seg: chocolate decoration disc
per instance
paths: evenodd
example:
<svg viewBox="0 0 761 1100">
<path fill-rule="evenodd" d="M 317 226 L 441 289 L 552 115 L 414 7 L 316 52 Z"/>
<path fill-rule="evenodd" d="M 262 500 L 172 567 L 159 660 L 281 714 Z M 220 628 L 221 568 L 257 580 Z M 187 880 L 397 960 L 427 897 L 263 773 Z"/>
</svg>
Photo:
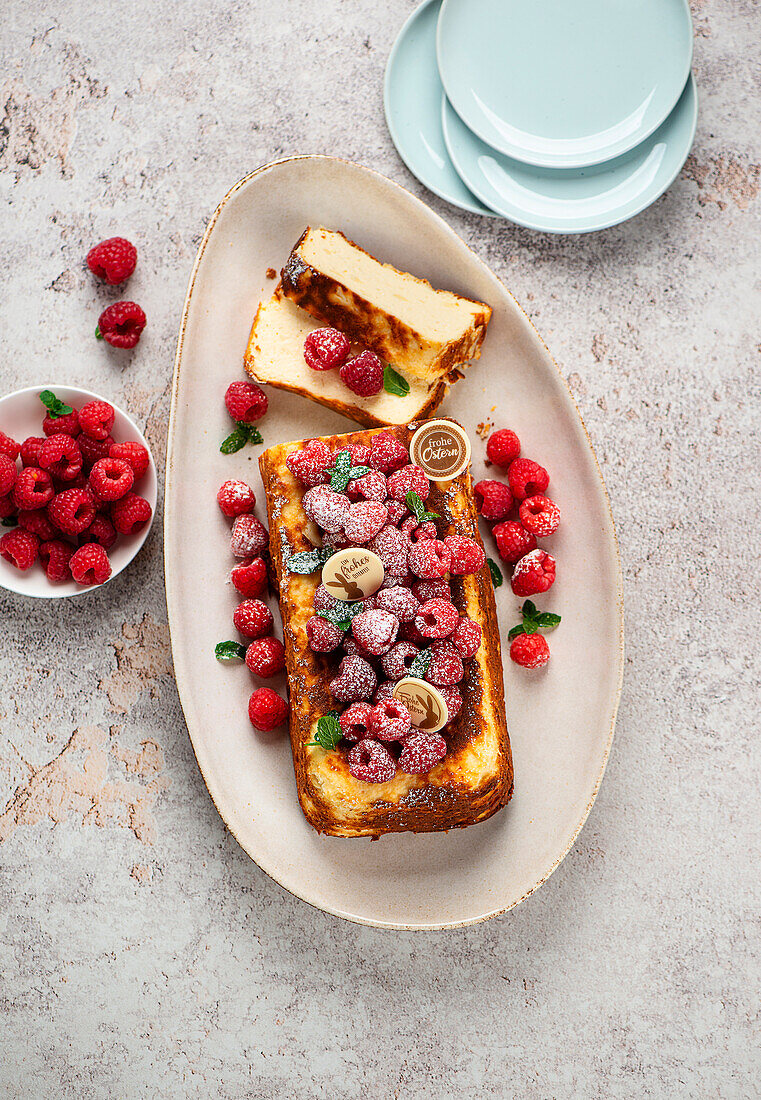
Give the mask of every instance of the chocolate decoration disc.
<svg viewBox="0 0 761 1100">
<path fill-rule="evenodd" d="M 448 719 L 448 711 L 445 700 L 437 689 L 432 685 L 415 677 L 404 677 L 395 684 L 392 695 L 405 705 L 410 712 L 414 726 L 425 732 L 435 732 L 443 728 Z"/>
<path fill-rule="evenodd" d="M 373 595 L 380 587 L 384 579 L 384 566 L 379 556 L 365 547 L 348 547 L 338 551 L 327 560 L 322 571 L 322 582 L 332 597 L 345 602 L 351 602 L 361 600 Z"/>
<path fill-rule="evenodd" d="M 411 462 L 421 467 L 430 479 L 439 482 L 452 480 L 465 470 L 470 460 L 471 448 L 468 436 L 460 426 L 448 420 L 436 420 L 424 423 L 413 435 L 409 449 Z"/>
</svg>

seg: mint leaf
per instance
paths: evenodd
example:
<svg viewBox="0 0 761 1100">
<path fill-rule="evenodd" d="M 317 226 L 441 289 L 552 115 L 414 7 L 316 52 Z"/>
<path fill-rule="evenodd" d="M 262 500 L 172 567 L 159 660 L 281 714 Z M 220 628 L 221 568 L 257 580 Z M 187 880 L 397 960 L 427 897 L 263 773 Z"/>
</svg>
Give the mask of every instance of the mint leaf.
<svg viewBox="0 0 761 1100">
<path fill-rule="evenodd" d="M 526 634 L 535 634 L 538 630 L 538 626 L 535 620 L 529 618 L 525 618 L 523 625 L 523 629 Z"/>
<path fill-rule="evenodd" d="M 4 527 L 12 528 L 18 526 L 18 521 L 17 517 L 11 515 L 2 519 L 1 524 Z"/>
<path fill-rule="evenodd" d="M 362 477 L 366 474 L 370 472 L 370 467 L 360 465 L 351 467 L 349 471 L 349 476 L 350 480 L 355 480 Z"/>
<path fill-rule="evenodd" d="M 230 640 L 219 642 L 215 647 L 215 656 L 217 660 L 224 662 L 231 662 L 245 659 L 246 651 L 245 647 L 236 641 Z"/>
<path fill-rule="evenodd" d="M 407 675 L 421 679 L 424 679 L 432 660 L 432 652 L 428 649 L 420 651 L 411 663 L 408 670 Z"/>
<path fill-rule="evenodd" d="M 51 418 L 57 418 L 71 414 L 73 412 L 73 408 L 59 400 L 51 390 L 44 390 L 38 395 L 41 401 L 48 411 Z"/>
<path fill-rule="evenodd" d="M 247 441 L 254 444 L 262 444 L 264 441 L 260 431 L 258 428 L 252 425 L 246 425 L 239 423 L 239 428 L 245 428 L 247 435 Z"/>
<path fill-rule="evenodd" d="M 323 565 L 332 556 L 335 551 L 331 548 L 316 548 L 312 550 L 299 553 L 292 556 L 288 561 L 286 567 L 291 572 L 302 575 L 307 575 L 313 573 Z"/>
<path fill-rule="evenodd" d="M 96 325 L 95 331 L 95 335 L 96 339 L 100 340 L 104 339 L 103 335 L 100 330 L 98 325 Z"/>
<path fill-rule="evenodd" d="M 530 600 L 526 600 L 522 607 L 522 614 L 524 618 L 534 619 L 537 614 L 537 609 L 534 603 Z"/>
<path fill-rule="evenodd" d="M 494 588 L 500 587 L 504 581 L 503 575 L 497 563 L 492 558 L 487 558 L 487 562 L 491 576 Z"/>
<path fill-rule="evenodd" d="M 334 465 L 330 469 L 330 486 L 334 491 L 341 492 L 345 491 L 350 480 L 352 480 L 352 470 L 357 468 L 352 466 L 351 459 L 351 455 L 348 450 L 344 449 L 336 453 Z"/>
<path fill-rule="evenodd" d="M 561 621 L 561 616 L 554 613 L 545 612 L 538 614 L 535 621 L 539 627 L 546 629 L 553 629 L 558 626 Z"/>
<path fill-rule="evenodd" d="M 385 391 L 390 394 L 403 397 L 410 393 L 410 385 L 402 376 L 389 365 L 384 367 L 383 383 Z"/>
<path fill-rule="evenodd" d="M 340 630 L 344 631 L 348 630 L 354 617 L 362 611 L 362 602 L 344 602 L 340 606 L 316 612 L 317 616 L 325 619 L 334 625 Z"/>
<path fill-rule="evenodd" d="M 331 751 L 335 749 L 339 743 L 342 737 L 340 726 L 338 719 L 337 712 L 332 711 L 327 715 L 318 718 L 314 741 L 308 743 L 311 746 L 318 746 L 322 748 L 326 751 Z"/>
<path fill-rule="evenodd" d="M 227 455 L 237 452 L 245 445 L 248 440 L 248 432 L 243 428 L 239 427 L 224 440 L 220 446 L 220 452 Z"/>
<path fill-rule="evenodd" d="M 426 511 L 425 506 L 421 498 L 414 490 L 410 490 L 405 497 L 405 503 L 416 519 L 418 523 L 422 523 L 431 520 L 440 518 L 440 514 L 432 512 Z"/>
<path fill-rule="evenodd" d="M 508 634 L 508 640 L 511 641 L 516 637 L 525 633 L 523 624 L 518 624 L 511 629 Z"/>
</svg>

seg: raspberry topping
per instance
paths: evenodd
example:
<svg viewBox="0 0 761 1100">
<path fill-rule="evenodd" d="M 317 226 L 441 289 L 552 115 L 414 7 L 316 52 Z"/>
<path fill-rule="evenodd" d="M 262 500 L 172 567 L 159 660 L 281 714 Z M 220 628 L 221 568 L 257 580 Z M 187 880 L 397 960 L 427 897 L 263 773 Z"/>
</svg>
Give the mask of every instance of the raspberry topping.
<svg viewBox="0 0 761 1100">
<path fill-rule="evenodd" d="M 82 585 L 103 584 L 111 575 L 111 566 L 105 549 L 97 543 L 89 543 L 74 551 L 68 563 L 72 576 L 76 582 Z"/>
<path fill-rule="evenodd" d="M 405 504 L 399 501 L 393 500 L 387 500 L 386 504 L 388 512 L 388 523 L 397 527 L 408 514 L 408 510 Z"/>
<path fill-rule="evenodd" d="M 7 496 L 13 488 L 17 477 L 17 469 L 14 461 L 7 455 L 0 453 L 0 497 Z"/>
<path fill-rule="evenodd" d="M 420 541 L 411 547 L 408 553 L 408 565 L 411 572 L 421 579 L 437 579 L 442 577 L 450 571 L 452 563 L 451 551 L 445 543 L 437 539 Z"/>
<path fill-rule="evenodd" d="M 98 441 L 104 441 L 108 438 L 115 421 L 115 413 L 113 408 L 109 403 L 99 400 L 94 400 L 84 405 L 79 414 L 79 423 L 82 431 L 88 438 Z"/>
<path fill-rule="evenodd" d="M 65 434 L 56 434 L 48 437 L 39 449 L 39 466 L 61 481 L 72 481 L 78 476 L 82 469 L 83 460 L 81 452 L 74 438 Z"/>
<path fill-rule="evenodd" d="M 347 656 L 341 660 L 337 676 L 329 682 L 329 689 L 338 702 L 351 702 L 371 699 L 377 685 L 377 676 L 373 668 L 364 658 L 357 656 Z"/>
<path fill-rule="evenodd" d="M 515 566 L 511 583 L 513 592 L 519 596 L 529 596 L 547 591 L 555 581 L 556 563 L 554 558 L 541 549 L 536 549 L 519 560 Z"/>
<path fill-rule="evenodd" d="M 408 492 L 412 491 L 416 493 L 422 501 L 426 501 L 430 493 L 430 482 L 421 467 L 409 464 L 394 472 L 388 479 L 388 492 L 391 497 L 400 501 L 405 501 Z"/>
<path fill-rule="evenodd" d="M 87 265 L 92 273 L 97 277 L 103 280 L 109 285 L 117 285 L 127 280 L 135 270 L 137 259 L 137 251 L 134 245 L 125 238 L 113 237 L 101 241 L 88 252 L 86 259 Z"/>
<path fill-rule="evenodd" d="M 463 659 L 472 658 L 479 649 L 482 638 L 482 630 L 479 624 L 464 616 L 459 621 L 452 634 L 450 640 Z"/>
<path fill-rule="evenodd" d="M 18 509 L 31 510 L 44 507 L 52 501 L 55 493 L 51 476 L 47 471 L 33 467 L 25 467 L 18 473 L 12 493 L 12 501 Z"/>
<path fill-rule="evenodd" d="M 413 732 L 405 742 L 399 760 L 399 769 L 408 774 L 425 775 L 446 756 L 447 748 L 445 739 L 438 733 Z"/>
<path fill-rule="evenodd" d="M 241 602 L 237 607 L 233 615 L 233 622 L 236 629 L 246 637 L 254 639 L 270 634 L 274 625 L 272 613 L 265 603 L 257 599 L 251 599 Z"/>
<path fill-rule="evenodd" d="M 250 697 L 248 707 L 249 719 L 254 728 L 263 732 L 269 732 L 284 724 L 287 720 L 289 711 L 288 705 L 283 698 L 270 688 L 263 687 L 255 690 Z"/>
<path fill-rule="evenodd" d="M 532 669 L 538 668 L 547 663 L 550 657 L 550 651 L 546 639 L 538 633 L 532 634 L 521 634 L 514 638 L 510 647 L 510 657 L 517 664 L 525 668 Z"/>
<path fill-rule="evenodd" d="M 368 734 L 368 719 L 372 708 L 369 703 L 352 703 L 343 713 L 338 720 L 342 735 L 349 741 L 361 741 Z"/>
<path fill-rule="evenodd" d="M 371 710 L 368 718 L 370 735 L 378 740 L 387 742 L 405 739 L 409 733 L 412 723 L 411 716 L 408 708 L 400 701 L 393 698 L 377 703 Z"/>
<path fill-rule="evenodd" d="M 500 429 L 490 435 L 486 448 L 487 457 L 490 462 L 505 469 L 519 456 L 521 447 L 520 442 L 516 434 L 508 429 Z"/>
<path fill-rule="evenodd" d="M 500 556 L 507 564 L 514 564 L 523 556 L 536 548 L 536 539 L 530 532 L 526 531 L 520 523 L 513 521 L 506 521 L 492 528 Z"/>
<path fill-rule="evenodd" d="M 370 465 L 371 450 L 368 445 L 355 443 L 353 444 L 348 444 L 345 449 L 348 451 L 351 457 L 351 462 L 353 466 Z"/>
<path fill-rule="evenodd" d="M 347 752 L 347 761 L 350 773 L 357 779 L 369 783 L 382 783 L 391 780 L 396 772 L 396 766 L 393 758 L 387 748 L 378 741 L 365 737 Z"/>
<path fill-rule="evenodd" d="M 464 669 L 459 652 L 449 641 L 440 641 L 433 644 L 430 651 L 432 658 L 425 676 L 426 680 L 435 685 L 451 686 L 460 682 L 464 675 Z"/>
<path fill-rule="evenodd" d="M 485 553 L 482 547 L 472 538 L 461 536 L 447 536 L 444 540 L 451 554 L 451 572 L 455 575 L 462 575 L 476 573 L 485 565 Z"/>
<path fill-rule="evenodd" d="M 18 527 L 3 535 L 0 539 L 0 556 L 21 571 L 26 571 L 31 568 L 37 558 L 40 543 L 38 537 L 25 529 Z"/>
<path fill-rule="evenodd" d="M 243 423 L 252 424 L 262 418 L 267 411 L 268 399 L 261 387 L 251 382 L 239 380 L 233 382 L 228 386 L 224 399 L 227 410 L 233 420 Z"/>
<path fill-rule="evenodd" d="M 19 455 L 20 451 L 20 445 L 5 433 L 0 430 L 0 453 L 5 455 L 15 462 Z"/>
<path fill-rule="evenodd" d="M 393 698 L 394 684 L 384 680 L 378 687 L 373 696 L 373 701 L 376 703 Z"/>
<path fill-rule="evenodd" d="M 365 544 L 371 541 L 380 531 L 386 523 L 388 513 L 384 504 L 376 501 L 363 501 L 350 504 L 344 520 L 344 530 L 347 538 L 354 543 Z"/>
<path fill-rule="evenodd" d="M 149 454 L 146 448 L 140 443 L 135 440 L 121 443 L 110 443 L 108 453 L 109 457 L 121 459 L 129 463 L 133 470 L 135 482 L 143 477 L 149 468 Z"/>
<path fill-rule="evenodd" d="M 388 650 L 396 639 L 399 627 L 399 620 L 389 612 L 377 608 L 362 612 L 353 618 L 351 628 L 353 636 L 361 648 L 367 653 L 373 656 L 380 656 Z"/>
<path fill-rule="evenodd" d="M 258 557 L 249 562 L 243 562 L 232 569 L 230 576 L 233 585 L 240 594 L 247 598 L 256 598 L 260 596 L 266 591 L 268 584 L 267 568 L 263 559 Z"/>
<path fill-rule="evenodd" d="M 388 475 L 409 462 L 409 455 L 405 446 L 388 432 L 380 432 L 372 437 L 370 447 L 371 451 L 369 461 L 370 466 Z"/>
<path fill-rule="evenodd" d="M 255 505 L 255 496 L 253 490 L 243 481 L 236 479 L 232 479 L 223 483 L 217 494 L 217 500 L 222 513 L 229 518 L 236 517 L 250 511 Z"/>
<path fill-rule="evenodd" d="M 508 470 L 508 478 L 511 491 L 517 503 L 528 497 L 544 493 L 549 484 L 549 476 L 546 470 L 536 462 L 523 458 L 517 458 L 510 466 Z"/>
<path fill-rule="evenodd" d="M 451 589 L 447 581 L 441 580 L 420 580 L 413 583 L 412 587 L 412 591 L 416 598 L 422 603 L 430 599 L 441 598 L 451 601 Z"/>
<path fill-rule="evenodd" d="M 349 501 L 345 495 L 336 492 L 327 485 L 317 485 L 307 491 L 302 499 L 302 505 L 308 517 L 314 521 L 324 531 L 330 533 L 336 533 L 342 530 L 349 507 Z"/>
<path fill-rule="evenodd" d="M 513 499 L 511 491 L 507 485 L 496 480 L 486 480 L 479 481 L 474 487 L 478 511 L 485 519 L 491 522 L 496 522 L 506 519 L 513 506 Z"/>
<path fill-rule="evenodd" d="M 389 680 L 397 681 L 408 675 L 410 666 L 419 652 L 419 648 L 410 641 L 399 641 L 381 658 L 382 670 Z"/>
<path fill-rule="evenodd" d="M 536 537 L 546 537 L 554 533 L 560 522 L 560 509 L 553 501 L 541 494 L 528 498 L 521 503 L 519 511 L 521 521 L 524 527 Z"/>
<path fill-rule="evenodd" d="M 290 453 L 286 459 L 286 464 L 292 475 L 309 487 L 328 482 L 331 478 L 327 470 L 334 464 L 334 458 L 332 450 L 320 440 L 310 440 L 303 449 Z"/>
<path fill-rule="evenodd" d="M 374 396 L 383 389 L 383 382 L 384 370 L 382 361 L 371 351 L 366 350 L 341 366 L 339 373 L 342 380 L 353 393 L 365 397 Z"/>
<path fill-rule="evenodd" d="M 453 632 L 459 621 L 459 614 L 455 606 L 446 599 L 437 598 L 428 601 L 422 605 L 414 620 L 415 627 L 424 638 L 435 639 L 442 639 L 448 636 Z"/>
<path fill-rule="evenodd" d="M 421 605 L 410 589 L 401 586 L 380 590 L 375 597 L 376 608 L 392 613 L 400 622 L 407 622 L 413 620 Z"/>
<path fill-rule="evenodd" d="M 307 335 L 304 346 L 304 357 L 309 367 L 318 371 L 324 371 L 334 369 L 341 366 L 346 360 L 350 351 L 350 343 L 342 333 L 333 328 L 326 327 L 314 330 Z"/>
<path fill-rule="evenodd" d="M 341 643 L 343 635 L 338 627 L 323 617 L 315 615 L 308 620 L 305 627 L 310 647 L 314 652 L 325 653 L 335 650 Z"/>
<path fill-rule="evenodd" d="M 142 309 L 137 303 L 130 301 L 119 301 L 108 307 L 101 313 L 96 330 L 96 336 L 103 339 L 110 345 L 120 349 L 130 349 L 136 346 L 146 325 L 146 315 Z"/>
<path fill-rule="evenodd" d="M 52 524 L 61 532 L 70 536 L 77 536 L 90 527 L 95 518 L 96 508 L 93 494 L 87 489 L 72 488 L 57 494 L 50 502 L 48 506 L 48 516 Z"/>
<path fill-rule="evenodd" d="M 285 666 L 285 657 L 283 643 L 273 637 L 265 637 L 253 641 L 247 648 L 245 661 L 250 671 L 259 676 L 265 678 L 271 677 L 282 671 Z"/>
<path fill-rule="evenodd" d="M 132 468 L 126 461 L 116 458 L 106 457 L 95 462 L 89 475 L 89 485 L 99 500 L 111 502 L 123 498 L 132 488 L 134 481 L 134 473 Z"/>
<path fill-rule="evenodd" d="M 42 542 L 39 547 L 39 558 L 42 566 L 49 580 L 54 583 L 60 583 L 68 580 L 72 577 L 69 565 L 70 560 L 74 552 L 74 546 L 60 539 L 50 539 Z"/>
<path fill-rule="evenodd" d="M 315 611 L 327 611 L 339 607 L 341 602 L 331 595 L 325 585 L 321 583 L 315 591 L 313 599 L 313 604 Z"/>
<path fill-rule="evenodd" d="M 369 547 L 381 558 L 386 575 L 401 577 L 405 576 L 408 571 L 407 559 L 409 546 L 409 542 L 399 529 L 386 524 L 378 533 Z"/>
<path fill-rule="evenodd" d="M 152 514 L 152 508 L 148 501 L 133 492 L 128 492 L 125 496 L 114 502 L 111 506 L 111 517 L 116 530 L 121 534 L 127 535 L 135 533 L 141 529 L 150 521 Z"/>
<path fill-rule="evenodd" d="M 249 514 L 243 514 L 236 517 L 232 527 L 230 545 L 233 556 L 241 559 L 259 557 L 268 545 L 268 532 L 261 522 L 254 516 Z"/>
<path fill-rule="evenodd" d="M 351 501 L 370 500 L 385 502 L 388 495 L 386 477 L 379 471 L 371 470 L 360 478 L 350 481 L 347 487 L 347 495 Z"/>
</svg>

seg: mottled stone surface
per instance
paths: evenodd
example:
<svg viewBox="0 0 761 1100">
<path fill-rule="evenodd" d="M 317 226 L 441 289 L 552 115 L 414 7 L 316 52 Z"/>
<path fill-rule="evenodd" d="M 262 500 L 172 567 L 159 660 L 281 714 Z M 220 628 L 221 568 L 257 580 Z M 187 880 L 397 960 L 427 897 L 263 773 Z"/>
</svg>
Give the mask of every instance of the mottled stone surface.
<svg viewBox="0 0 761 1100">
<path fill-rule="evenodd" d="M 593 236 L 559 239 L 462 214 L 424 192 L 399 162 L 385 129 L 381 98 L 383 63 L 412 0 L 285 0 L 56 3 L 9 0 L 2 15 L 0 121 L 2 391 L 52 378 L 96 388 L 132 410 L 160 455 L 165 441 L 174 341 L 191 261 L 210 212 L 232 183 L 259 163 L 295 152 L 330 152 L 373 166 L 427 199 L 507 282 L 533 319 L 569 380 L 598 451 L 618 523 L 626 586 L 629 655 L 617 739 L 598 803 L 571 854 L 549 883 L 518 910 L 485 925 L 445 934 L 387 934 L 332 919 L 291 898 L 259 871 L 224 831 L 197 770 L 172 681 L 158 525 L 135 566 L 100 594 L 52 608 L 0 593 L 0 1094 L 13 1098 L 364 1096 L 404 1100 L 450 1097 L 753 1097 L 759 1095 L 759 588 L 758 584 L 761 164 L 761 21 L 755 0 L 693 0 L 701 115 L 694 153 L 669 193 L 632 223 Z M 90 243 L 117 230 L 135 238 L 142 257 L 129 291 L 149 312 L 149 326 L 135 354 L 116 354 L 90 337 L 100 307 L 119 293 L 94 286 L 81 261 Z"/>
</svg>

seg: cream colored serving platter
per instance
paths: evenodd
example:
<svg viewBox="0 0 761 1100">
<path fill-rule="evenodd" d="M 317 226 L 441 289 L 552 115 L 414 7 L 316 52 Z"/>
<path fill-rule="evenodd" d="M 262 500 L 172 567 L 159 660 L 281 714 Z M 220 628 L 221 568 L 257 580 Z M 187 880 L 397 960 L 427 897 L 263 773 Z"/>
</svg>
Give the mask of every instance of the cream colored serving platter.
<svg viewBox="0 0 761 1100">
<path fill-rule="evenodd" d="M 402 188 L 366 168 L 328 157 L 304 156 L 265 165 L 239 182 L 220 203 L 203 238 L 190 281 L 178 343 L 168 450 L 166 496 L 166 582 L 175 671 L 182 704 L 199 766 L 220 816 L 249 856 L 283 887 L 317 907 L 350 920 L 389 928 L 430 929 L 474 923 L 510 909 L 544 883 L 568 852 L 596 798 L 612 740 L 623 669 L 622 583 L 615 536 L 605 487 L 589 440 L 568 389 L 536 331 L 504 286 L 437 215 Z M 304 820 L 297 799 L 287 733 L 262 736 L 251 730 L 246 707 L 254 682 L 245 667 L 218 664 L 213 657 L 215 642 L 235 636 L 231 619 L 237 595 L 226 581 L 231 564 L 227 526 L 214 500 L 218 485 L 229 476 L 247 479 L 258 494 L 257 514 L 264 516 L 255 446 L 225 457 L 218 445 L 231 428 L 222 399 L 228 381 L 243 376 L 242 359 L 256 305 L 273 291 L 265 271 L 280 267 L 307 223 L 339 228 L 377 257 L 456 292 L 490 303 L 495 311 L 481 357 L 440 409 L 462 421 L 474 442 L 474 475 L 483 476 L 483 448 L 474 429 L 488 418 L 518 431 L 527 453 L 550 469 L 552 492 L 566 520 L 551 546 L 558 561 L 558 580 L 541 605 L 563 615 L 563 625 L 551 636 L 552 658 L 545 671 L 528 673 L 505 661 L 507 712 L 515 763 L 515 795 L 509 806 L 484 823 L 445 834 L 394 834 L 375 841 L 319 837 Z M 288 392 L 270 390 L 270 410 L 260 426 L 266 443 L 353 430 L 353 422 Z M 506 582 L 497 592 L 504 652 L 518 603 Z"/>
</svg>

